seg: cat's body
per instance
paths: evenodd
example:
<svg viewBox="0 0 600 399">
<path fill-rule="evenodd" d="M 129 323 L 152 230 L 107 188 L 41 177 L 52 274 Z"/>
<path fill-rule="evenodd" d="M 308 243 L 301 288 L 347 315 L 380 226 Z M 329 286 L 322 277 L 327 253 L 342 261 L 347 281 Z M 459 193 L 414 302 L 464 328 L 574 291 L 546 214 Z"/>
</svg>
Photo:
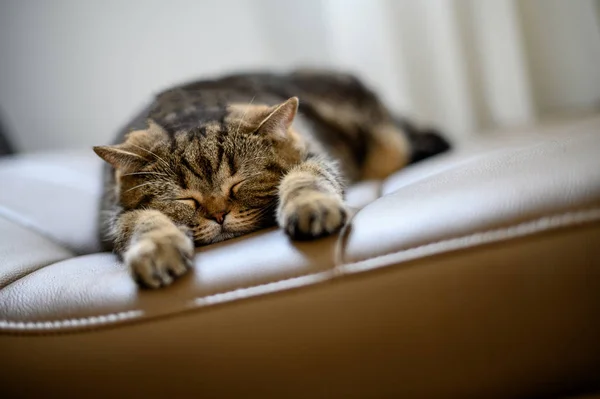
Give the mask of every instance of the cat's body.
<svg viewBox="0 0 600 399">
<path fill-rule="evenodd" d="M 395 120 L 374 94 L 355 78 L 346 74 L 306 71 L 286 75 L 260 74 L 235 75 L 216 80 L 197 82 L 168 90 L 158 95 L 154 103 L 129 125 L 113 147 L 95 147 L 96 153 L 109 163 L 101 212 L 102 239 L 107 248 L 114 249 L 125 261 L 142 284 L 151 287 L 166 285 L 190 268 L 194 244 L 203 245 L 248 233 L 278 223 L 292 239 L 310 239 L 333 233 L 342 227 L 346 219 L 343 191 L 346 183 L 362 179 L 383 178 L 409 163 L 446 150 L 448 144 L 434 132 L 418 132 L 408 123 Z"/>
</svg>

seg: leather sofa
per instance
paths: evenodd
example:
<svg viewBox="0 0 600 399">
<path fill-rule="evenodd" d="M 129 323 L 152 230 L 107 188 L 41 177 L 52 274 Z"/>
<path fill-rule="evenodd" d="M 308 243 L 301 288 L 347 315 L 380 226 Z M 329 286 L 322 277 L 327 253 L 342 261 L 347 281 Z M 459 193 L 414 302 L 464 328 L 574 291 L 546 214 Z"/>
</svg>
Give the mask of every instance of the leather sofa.
<svg viewBox="0 0 600 399">
<path fill-rule="evenodd" d="M 349 189 L 348 200 L 355 212 L 350 224 L 341 234 L 314 242 L 291 243 L 281 231 L 273 229 L 199 249 L 193 272 L 170 287 L 154 291 L 139 289 L 113 254 L 98 252 L 95 215 L 100 187 L 100 162 L 90 150 L 23 155 L 0 159 L 0 376 L 2 397 L 390 397 L 476 398 L 545 397 L 560 398 L 594 394 L 600 387 L 600 115 L 517 131 L 478 136 L 448 153 L 411 166 L 382 181 L 363 182 Z"/>
</svg>

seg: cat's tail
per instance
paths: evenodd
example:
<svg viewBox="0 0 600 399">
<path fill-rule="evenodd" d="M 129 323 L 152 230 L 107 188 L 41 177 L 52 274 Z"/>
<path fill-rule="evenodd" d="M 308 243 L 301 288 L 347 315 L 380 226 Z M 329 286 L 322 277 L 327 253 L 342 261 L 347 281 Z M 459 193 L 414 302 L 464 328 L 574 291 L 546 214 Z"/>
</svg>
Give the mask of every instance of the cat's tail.
<svg viewBox="0 0 600 399">
<path fill-rule="evenodd" d="M 411 154 L 410 163 L 414 163 L 419 161 L 450 150 L 451 146 L 448 140 L 437 129 L 431 128 L 426 128 L 422 129 L 417 127 L 406 119 L 402 118 L 395 118 L 397 125 L 404 131 L 408 138 L 411 146 Z"/>
</svg>

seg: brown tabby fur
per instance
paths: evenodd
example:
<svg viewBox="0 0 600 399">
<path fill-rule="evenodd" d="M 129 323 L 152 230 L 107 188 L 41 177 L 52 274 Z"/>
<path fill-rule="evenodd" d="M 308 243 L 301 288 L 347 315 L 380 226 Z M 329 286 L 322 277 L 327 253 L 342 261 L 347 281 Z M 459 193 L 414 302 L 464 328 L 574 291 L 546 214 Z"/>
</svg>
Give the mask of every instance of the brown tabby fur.
<svg viewBox="0 0 600 399">
<path fill-rule="evenodd" d="M 264 74 L 244 74 L 188 84 L 165 91 L 120 135 L 116 145 L 95 147 L 95 152 L 108 163 L 101 213 L 102 239 L 108 249 L 112 249 L 122 257 L 142 285 L 154 288 L 167 285 L 190 268 L 194 245 L 205 245 L 248 233 L 278 223 L 292 239 L 311 239 L 334 233 L 345 224 L 347 212 L 343 199 L 344 183 L 362 179 L 383 178 L 411 162 L 445 150 L 448 144 L 434 133 L 420 133 L 408 123 L 395 120 L 374 94 L 355 78 L 344 74 L 308 71 L 284 75 Z"/>
</svg>

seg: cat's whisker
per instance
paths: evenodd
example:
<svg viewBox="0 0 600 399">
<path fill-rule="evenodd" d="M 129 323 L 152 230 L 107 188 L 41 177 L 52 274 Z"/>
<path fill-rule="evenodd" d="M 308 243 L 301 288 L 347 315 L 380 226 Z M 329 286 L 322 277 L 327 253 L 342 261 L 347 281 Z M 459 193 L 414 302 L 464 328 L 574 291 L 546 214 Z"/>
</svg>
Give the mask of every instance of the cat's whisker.
<svg viewBox="0 0 600 399">
<path fill-rule="evenodd" d="M 267 208 L 262 212 L 257 215 L 257 218 L 262 218 L 267 216 L 271 216 L 275 215 L 275 207 L 270 207 L 272 208 Z"/>
<path fill-rule="evenodd" d="M 125 193 L 141 187 L 151 184 L 155 183 L 153 182 L 146 182 L 128 189 L 123 192 Z"/>
<path fill-rule="evenodd" d="M 254 95 L 249 103 L 242 116 L 236 130 L 236 134 L 238 133 L 242 123 L 243 123 L 245 117 L 256 96 L 257 95 Z"/>
<path fill-rule="evenodd" d="M 136 145 L 132 143 L 130 143 L 130 145 L 147 152 L 155 157 L 159 160 L 170 170 L 170 165 L 162 158 L 155 153 L 149 150 L 142 147 Z"/>
</svg>

